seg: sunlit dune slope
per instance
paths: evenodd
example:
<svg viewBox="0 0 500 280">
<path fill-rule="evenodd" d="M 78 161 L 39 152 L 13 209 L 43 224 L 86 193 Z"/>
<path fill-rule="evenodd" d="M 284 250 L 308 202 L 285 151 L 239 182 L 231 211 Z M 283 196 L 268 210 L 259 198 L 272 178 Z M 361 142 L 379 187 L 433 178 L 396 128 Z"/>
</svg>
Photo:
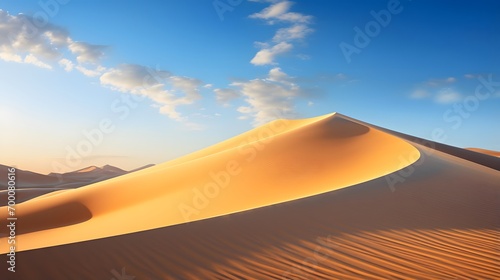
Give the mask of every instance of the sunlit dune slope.
<svg viewBox="0 0 500 280">
<path fill-rule="evenodd" d="M 307 197 L 356 184 L 386 175 L 410 164 L 419 158 L 419 151 L 407 142 L 375 129 L 351 121 L 339 115 L 332 114 L 316 118 L 293 121 L 279 120 L 193 154 L 131 174 L 77 189 L 33 199 L 17 206 L 17 217 L 21 221 L 18 226 L 19 251 L 89 240 L 162 227 L 219 216 Z M 0 219 L 5 219 L 6 210 L 0 207 Z"/>
</svg>

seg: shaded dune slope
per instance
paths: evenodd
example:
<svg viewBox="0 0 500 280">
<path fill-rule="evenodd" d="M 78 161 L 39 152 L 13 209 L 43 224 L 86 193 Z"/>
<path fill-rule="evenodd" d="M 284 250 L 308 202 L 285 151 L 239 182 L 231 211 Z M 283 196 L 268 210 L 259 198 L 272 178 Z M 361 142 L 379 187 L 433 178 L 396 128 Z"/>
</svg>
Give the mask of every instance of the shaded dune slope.
<svg viewBox="0 0 500 280">
<path fill-rule="evenodd" d="M 482 149 L 464 149 L 432 141 L 418 137 L 402 133 L 384 128 L 373 125 L 357 120 L 351 118 L 346 116 L 342 116 L 344 118 L 357 123 L 369 126 L 410 141 L 414 143 L 423 145 L 431 149 L 434 149 L 481 165 L 500 171 L 500 158 L 496 157 L 491 153 L 499 153 Z M 478 151 L 482 150 L 483 152 Z"/>
</svg>

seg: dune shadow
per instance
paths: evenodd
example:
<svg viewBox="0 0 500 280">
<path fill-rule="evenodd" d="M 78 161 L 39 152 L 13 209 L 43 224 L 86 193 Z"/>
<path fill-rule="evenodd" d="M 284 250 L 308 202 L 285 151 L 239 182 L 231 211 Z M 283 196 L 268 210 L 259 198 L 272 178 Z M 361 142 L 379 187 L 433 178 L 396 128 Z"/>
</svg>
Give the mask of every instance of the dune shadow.
<svg viewBox="0 0 500 280">
<path fill-rule="evenodd" d="M 22 234 L 44 230 L 67 226 L 84 222 L 92 218 L 92 214 L 88 208 L 79 202 L 69 202 L 67 203 L 53 206 L 37 212 L 23 215 L 18 217 L 17 224 L 16 233 L 20 235 Z"/>
<path fill-rule="evenodd" d="M 327 137 L 332 138 L 345 138 L 358 136 L 369 132 L 370 128 L 367 126 L 356 123 L 338 116 L 336 116 L 323 120 L 318 123 L 320 125 L 326 125 L 331 126 L 331 129 L 326 129 L 318 130 L 325 133 Z"/>
</svg>

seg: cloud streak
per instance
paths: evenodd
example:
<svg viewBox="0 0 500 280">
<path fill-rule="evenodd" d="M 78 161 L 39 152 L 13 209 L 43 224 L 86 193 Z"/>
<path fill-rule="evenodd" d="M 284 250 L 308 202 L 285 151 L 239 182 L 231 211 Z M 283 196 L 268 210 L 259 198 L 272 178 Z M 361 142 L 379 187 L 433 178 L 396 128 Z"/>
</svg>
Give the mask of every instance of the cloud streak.
<svg viewBox="0 0 500 280">
<path fill-rule="evenodd" d="M 98 64 L 104 54 L 105 46 L 91 44 L 84 42 L 75 42 L 64 29 L 50 24 L 46 24 L 41 27 L 35 27 L 33 18 L 29 16 L 21 14 L 17 15 L 12 15 L 5 11 L 0 10 L 0 59 L 10 62 L 24 63 L 31 64 L 40 68 L 51 69 L 58 61 L 66 70 L 74 69 L 69 64 L 76 64 L 89 63 Z M 65 51 L 69 51 L 75 58 L 65 57 L 66 53 Z M 75 59 L 77 63 L 72 60 Z"/>
<path fill-rule="evenodd" d="M 200 89 L 203 85 L 202 81 L 194 78 L 174 75 L 168 71 L 155 70 L 145 66 L 129 64 L 123 64 L 108 69 L 100 64 L 108 47 L 103 45 L 96 45 L 81 41 L 76 41 L 70 37 L 68 32 L 60 27 L 49 24 L 39 27 L 35 27 L 33 18 L 24 14 L 12 15 L 0 9 L 0 59 L 4 61 L 29 64 L 46 69 L 53 69 L 53 66 L 58 66 L 68 72 L 75 70 L 88 77 L 99 77 L 101 85 L 126 94 L 134 94 L 146 97 L 154 102 L 154 106 L 159 108 L 159 112 L 174 120 L 182 122 L 191 128 L 197 128 L 197 125 L 188 121 L 187 117 L 181 115 L 178 111 L 178 106 L 192 104 L 201 98 Z"/>
<path fill-rule="evenodd" d="M 449 104 L 457 102 L 462 100 L 463 96 L 458 92 L 454 89 L 449 86 L 457 82 L 457 78 L 453 77 L 447 77 L 449 78 L 435 79 L 431 79 L 424 82 L 408 96 L 412 99 L 419 100 L 423 100 L 427 99 L 439 104 Z"/>
<path fill-rule="evenodd" d="M 272 3 L 270 6 L 257 13 L 250 15 L 249 18 L 263 20 L 269 25 L 282 24 L 291 24 L 290 26 L 278 29 L 272 39 L 273 45 L 265 43 L 256 43 L 262 47 L 251 60 L 250 63 L 259 66 L 276 64 L 276 58 L 279 56 L 289 52 L 293 49 L 293 41 L 303 40 L 308 35 L 313 32 L 313 29 L 309 27 L 313 18 L 312 16 L 294 12 L 289 12 L 294 2 L 286 1 L 262 1 Z"/>
<path fill-rule="evenodd" d="M 230 84 L 231 88 L 225 89 L 216 89 L 217 99 L 222 100 L 232 99 L 239 96 L 242 96 L 247 105 L 238 107 L 237 111 L 243 115 L 239 119 L 253 118 L 253 122 L 254 126 L 258 126 L 278 118 L 295 117 L 295 113 L 293 99 L 299 96 L 302 92 L 299 86 L 292 82 L 291 78 L 279 68 L 272 68 L 269 72 L 266 78 L 234 82 Z"/>
<path fill-rule="evenodd" d="M 122 64 L 105 72 L 100 78 L 101 84 L 117 91 L 143 96 L 148 98 L 155 103 L 155 107 L 159 107 L 159 112 L 177 121 L 183 122 L 191 126 L 194 125 L 177 111 L 177 106 L 193 104 L 197 100 L 201 99 L 200 88 L 204 82 L 194 78 L 172 75 L 169 71 L 159 70 L 139 65 L 131 64 Z"/>
</svg>

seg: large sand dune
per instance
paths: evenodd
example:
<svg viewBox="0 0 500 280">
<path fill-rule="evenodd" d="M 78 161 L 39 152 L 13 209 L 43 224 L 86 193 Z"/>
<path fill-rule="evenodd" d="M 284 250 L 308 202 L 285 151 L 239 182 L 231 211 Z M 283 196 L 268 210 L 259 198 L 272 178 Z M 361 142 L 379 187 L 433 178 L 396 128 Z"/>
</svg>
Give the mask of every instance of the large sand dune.
<svg viewBox="0 0 500 280">
<path fill-rule="evenodd" d="M 294 121 L 279 120 L 190 155 L 137 172 L 81 188 L 42 196 L 17 205 L 19 266 L 14 279 L 110 279 L 124 273 L 143 279 L 485 279 L 500 279 L 500 172 L 479 163 L 480 157 L 472 161 L 419 144 L 338 114 L 311 119 Z M 6 208 L 0 208 L 0 219 L 5 219 Z"/>
</svg>

